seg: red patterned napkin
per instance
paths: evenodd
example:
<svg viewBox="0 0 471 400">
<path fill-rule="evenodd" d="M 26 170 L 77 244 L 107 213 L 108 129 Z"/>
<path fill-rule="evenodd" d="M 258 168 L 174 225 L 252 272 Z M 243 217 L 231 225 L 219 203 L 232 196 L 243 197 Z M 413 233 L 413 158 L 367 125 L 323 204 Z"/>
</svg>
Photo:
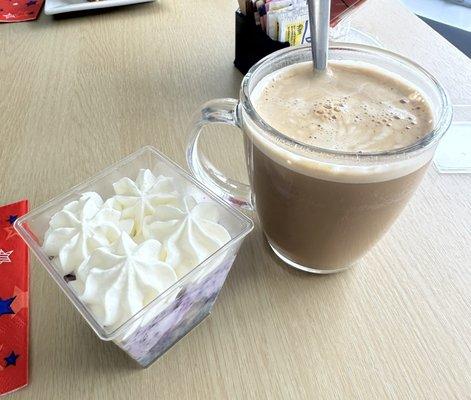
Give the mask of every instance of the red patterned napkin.
<svg viewBox="0 0 471 400">
<path fill-rule="evenodd" d="M 45 0 L 0 0 L 0 22 L 19 22 L 33 20 L 37 19 L 43 4 Z"/>
<path fill-rule="evenodd" d="M 27 385 L 28 381 L 28 334 L 29 326 L 28 322 L 29 314 L 29 267 L 27 246 L 13 228 L 14 221 L 28 211 L 28 200 L 23 200 L 0 208 L 0 395 L 19 389 Z"/>
</svg>

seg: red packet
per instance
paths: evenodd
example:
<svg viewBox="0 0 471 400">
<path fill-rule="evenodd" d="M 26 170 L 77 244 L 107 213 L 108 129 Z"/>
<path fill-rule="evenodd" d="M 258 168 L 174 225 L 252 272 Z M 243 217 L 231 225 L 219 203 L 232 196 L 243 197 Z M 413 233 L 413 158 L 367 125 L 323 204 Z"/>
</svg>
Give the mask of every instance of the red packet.
<svg viewBox="0 0 471 400">
<path fill-rule="evenodd" d="M 13 224 L 17 218 L 25 214 L 28 210 L 28 200 L 23 200 L 0 208 L 0 396 L 26 386 L 28 381 L 29 301 L 29 263 L 27 246 L 13 228 Z"/>
<path fill-rule="evenodd" d="M 0 23 L 5 22 L 19 22 L 33 20 L 37 19 L 44 2 L 44 0 L 0 0 Z"/>
<path fill-rule="evenodd" d="M 347 16 L 359 6 L 367 0 L 331 0 L 331 9 L 330 22 L 330 26 L 334 27 L 343 19 Z"/>
</svg>

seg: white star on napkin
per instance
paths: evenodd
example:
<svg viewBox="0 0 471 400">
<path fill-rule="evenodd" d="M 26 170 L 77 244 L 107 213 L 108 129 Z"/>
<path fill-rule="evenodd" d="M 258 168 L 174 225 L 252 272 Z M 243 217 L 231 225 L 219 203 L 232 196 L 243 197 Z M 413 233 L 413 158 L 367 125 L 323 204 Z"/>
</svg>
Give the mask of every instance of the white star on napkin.
<svg viewBox="0 0 471 400">
<path fill-rule="evenodd" d="M 0 264 L 5 263 L 11 263 L 10 255 L 13 253 L 13 250 L 6 252 L 1 249 L 0 250 Z"/>
</svg>

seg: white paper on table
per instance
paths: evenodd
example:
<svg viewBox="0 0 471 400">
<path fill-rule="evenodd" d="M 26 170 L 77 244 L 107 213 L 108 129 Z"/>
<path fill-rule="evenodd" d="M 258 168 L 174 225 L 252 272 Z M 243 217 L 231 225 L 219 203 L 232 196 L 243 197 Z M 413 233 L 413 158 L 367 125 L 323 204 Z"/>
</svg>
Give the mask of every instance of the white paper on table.
<svg viewBox="0 0 471 400">
<path fill-rule="evenodd" d="M 441 173 L 471 173 L 471 105 L 469 106 L 454 106 L 454 118 L 452 123 L 439 144 L 434 157 L 434 164 L 437 170 Z"/>
</svg>

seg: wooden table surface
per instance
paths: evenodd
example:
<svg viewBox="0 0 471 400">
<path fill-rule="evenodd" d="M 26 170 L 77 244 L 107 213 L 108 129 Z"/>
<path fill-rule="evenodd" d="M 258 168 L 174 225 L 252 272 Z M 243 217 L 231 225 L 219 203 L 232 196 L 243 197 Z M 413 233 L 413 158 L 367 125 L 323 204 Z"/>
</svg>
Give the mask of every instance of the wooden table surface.
<svg viewBox="0 0 471 400">
<path fill-rule="evenodd" d="M 13 399 L 259 399 L 471 399 L 471 175 L 439 175 L 431 168 L 407 209 L 383 240 L 353 270 L 330 276 L 312 276 L 286 268 L 269 251 L 258 226 L 245 241 L 211 317 L 150 368 L 142 371 L 115 346 L 99 340 L 35 259 L 31 263 L 31 385 L 9 397 Z M 242 76 L 233 66 L 235 1 L 222 0 L 193 2 L 166 0 L 79 17 L 56 19 L 44 15 L 36 22 L 0 26 L 0 179 L 2 204 L 27 197 L 35 207 L 144 145 L 154 145 L 183 166 L 189 117 L 199 104 L 214 97 L 236 97 Z M 447 88 L 454 103 L 471 103 L 471 61 L 394 0 L 371 0 L 353 19 L 353 25 L 377 37 L 386 47 L 414 59 L 435 74 Z M 243 176 L 241 141 L 235 130 L 226 129 L 207 145 L 235 176 Z"/>
</svg>

